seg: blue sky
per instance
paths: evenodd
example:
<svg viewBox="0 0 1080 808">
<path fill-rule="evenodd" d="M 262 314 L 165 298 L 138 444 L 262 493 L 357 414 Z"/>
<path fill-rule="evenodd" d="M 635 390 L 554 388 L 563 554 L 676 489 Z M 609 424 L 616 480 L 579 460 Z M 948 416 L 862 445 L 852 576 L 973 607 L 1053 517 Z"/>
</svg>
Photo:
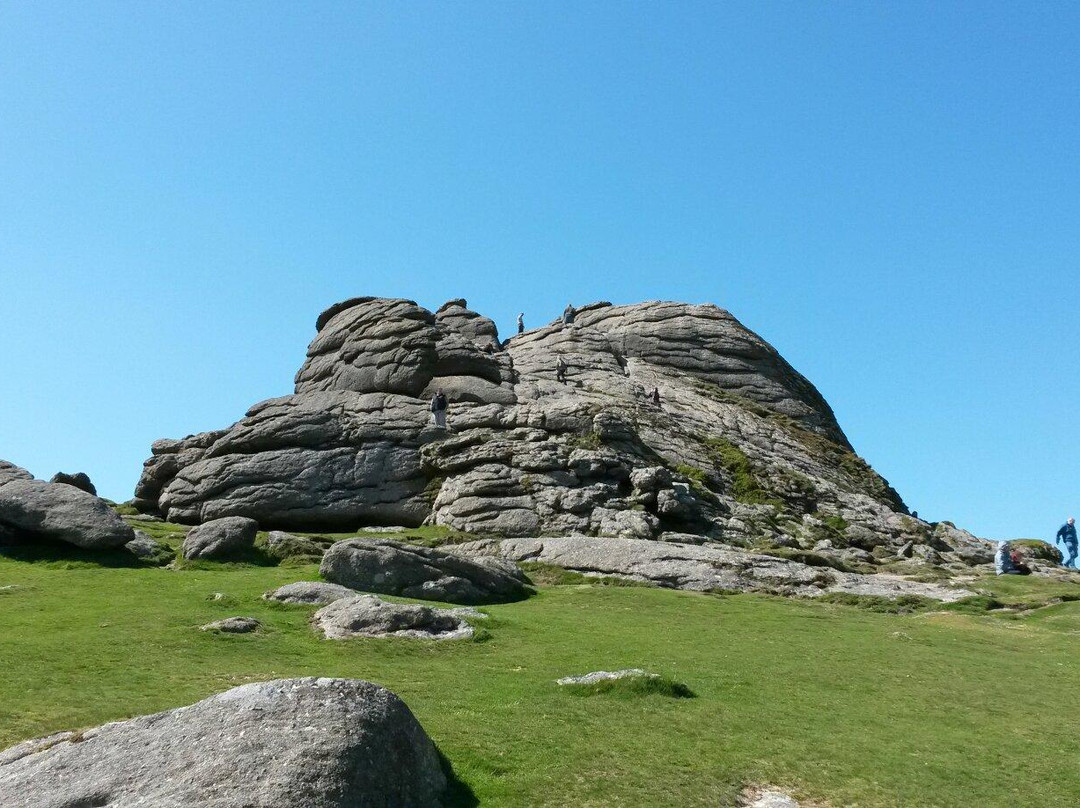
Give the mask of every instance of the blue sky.
<svg viewBox="0 0 1080 808">
<path fill-rule="evenodd" d="M 719 303 L 769 340 L 823 391 L 855 446 L 924 517 L 953 520 L 987 537 L 1049 536 L 1080 504 L 1077 474 L 1078 258 L 1080 254 L 1080 11 L 1072 3 L 273 3 L 58 3 L 36 1 L 0 4 L 0 456 L 43 476 L 85 469 L 107 497 L 128 499 L 152 440 L 229 425 L 257 400 L 289 392 L 319 311 L 339 299 L 365 293 L 409 297 L 431 307 L 458 295 L 508 329 L 521 308 L 531 324 L 547 322 L 570 301 L 672 299 Z"/>
</svg>

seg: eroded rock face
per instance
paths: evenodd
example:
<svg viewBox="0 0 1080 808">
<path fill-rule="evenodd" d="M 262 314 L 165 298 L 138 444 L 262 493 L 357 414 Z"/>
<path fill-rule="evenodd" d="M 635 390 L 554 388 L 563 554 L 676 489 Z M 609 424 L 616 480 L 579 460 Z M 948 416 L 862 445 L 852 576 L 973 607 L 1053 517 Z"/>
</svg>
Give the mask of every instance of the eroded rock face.
<svg viewBox="0 0 1080 808">
<path fill-rule="evenodd" d="M 986 553 L 973 536 L 911 518 L 897 493 L 853 452 L 822 395 L 767 343 L 717 306 L 658 302 L 621 306 L 600 303 L 579 308 L 572 324 L 555 323 L 500 342 L 493 322 L 454 299 L 433 313 L 411 301 L 355 297 L 323 313 L 292 395 L 261 402 L 229 429 L 155 443 L 136 492 L 140 507 L 159 510 L 174 522 L 197 523 L 225 516 L 255 517 L 265 529 L 342 530 L 367 525 L 438 525 L 483 535 L 524 536 L 577 534 L 649 539 L 677 533 L 737 546 L 765 542 L 807 549 L 826 539 L 837 553 L 925 544 L 941 555 L 941 564 L 972 563 Z M 450 431 L 433 427 L 428 399 L 437 388 L 448 393 Z M 569 366 L 563 381 L 556 374 L 560 356 Z M 651 403 L 651 390 L 659 390 L 661 405 Z"/>
<path fill-rule="evenodd" d="M 235 557 L 252 548 L 258 529 L 258 523 L 251 519 L 240 517 L 225 517 L 207 522 L 190 530 L 183 541 L 182 550 L 185 559 L 217 559 Z"/>
<path fill-rule="evenodd" d="M 45 806 L 203 806 L 215 808 L 339 808 L 344 805 L 396 808 L 436 808 L 447 785 L 435 748 L 405 704 L 388 690 L 360 680 L 303 678 L 243 685 L 187 707 L 106 725 L 78 733 L 67 732 L 24 743 L 0 752 L 0 803 L 7 808 L 41 808 Z"/>
<path fill-rule="evenodd" d="M 35 479 L 23 469 L 6 462 L 0 465 L 0 532 L 12 540 L 23 542 L 60 541 L 87 549 L 107 549 L 121 546 L 135 539 L 135 532 L 104 501 L 95 496 L 70 485 L 48 483 Z"/>
<path fill-rule="evenodd" d="M 515 600 L 528 596 L 527 581 L 517 568 L 491 558 L 469 559 L 434 548 L 420 547 L 386 539 L 352 539 L 336 543 L 324 554 L 319 573 L 328 581 L 357 590 L 407 597 L 463 604 L 478 604 Z"/>
<path fill-rule="evenodd" d="M 357 595 L 353 597 L 335 600 L 314 614 L 312 621 L 327 639 L 347 639 L 355 637 L 397 637 L 440 640 L 471 638 L 473 630 L 463 617 L 448 610 L 413 604 L 388 603 L 373 595 Z"/>
<path fill-rule="evenodd" d="M 73 486 L 92 495 L 96 496 L 97 492 L 96 488 L 87 474 L 83 472 L 77 472 L 73 474 L 69 474 L 64 472 L 58 472 L 48 481 L 51 483 L 59 483 Z"/>
<path fill-rule="evenodd" d="M 536 539 L 481 540 L 452 546 L 450 551 L 472 558 L 492 555 L 518 562 L 529 561 L 540 562 L 589 575 L 605 575 L 623 577 L 664 587 L 693 591 L 752 591 L 812 597 L 831 592 L 886 596 L 918 595 L 950 603 L 975 593 L 940 585 L 909 581 L 896 576 L 855 574 L 718 545 L 697 545 L 612 538 L 575 537 L 555 537 Z"/>
</svg>

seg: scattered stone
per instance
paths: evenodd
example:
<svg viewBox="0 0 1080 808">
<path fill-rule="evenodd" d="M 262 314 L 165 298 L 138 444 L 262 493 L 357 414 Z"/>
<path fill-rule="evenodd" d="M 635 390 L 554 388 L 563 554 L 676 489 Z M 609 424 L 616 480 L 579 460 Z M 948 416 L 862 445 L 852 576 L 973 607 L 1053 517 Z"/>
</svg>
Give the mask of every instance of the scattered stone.
<svg viewBox="0 0 1080 808">
<path fill-rule="evenodd" d="M 467 619 L 477 619 L 484 620 L 489 619 L 489 615 L 472 607 L 465 606 L 461 607 L 455 607 L 442 610 L 448 614 Z"/>
<path fill-rule="evenodd" d="M 252 548 L 258 529 L 258 522 L 244 517 L 225 517 L 220 519 L 212 520 L 190 530 L 185 537 L 182 547 L 183 556 L 187 559 L 216 559 L 234 557 Z"/>
<path fill-rule="evenodd" d="M 175 558 L 175 552 L 170 546 L 151 537 L 141 531 L 136 530 L 134 539 L 125 545 L 126 549 L 142 560 L 162 565 L 167 564 Z"/>
<path fill-rule="evenodd" d="M 280 531 L 270 531 L 267 537 L 267 553 L 273 557 L 280 559 L 309 556 L 316 557 L 321 557 L 325 550 L 324 546 L 309 538 L 295 535 Z"/>
<path fill-rule="evenodd" d="M 66 732 L 23 743 L 0 752 L 0 794 L 5 808 L 40 808 L 44 806 L 212 806 L 216 808 L 338 808 L 343 805 L 414 808 L 438 806 L 447 784 L 435 747 L 404 703 L 394 694 L 368 682 L 345 679 L 305 678 L 246 684 L 186 707 L 77 732 Z"/>
<path fill-rule="evenodd" d="M 464 619 L 445 610 L 416 604 L 403 604 L 386 602 L 374 595 L 359 595 L 351 598 L 337 600 L 319 610 L 312 618 L 315 625 L 327 639 L 346 639 L 354 637 L 400 637 L 442 640 L 469 638 L 473 635 L 473 629 Z"/>
<path fill-rule="evenodd" d="M 225 601 L 230 599 L 226 593 L 218 592 L 212 592 L 207 596 L 206 600 L 213 601 Z"/>
<path fill-rule="evenodd" d="M 201 630 L 237 634 L 254 632 L 261 627 L 261 622 L 255 618 L 236 616 L 211 622 L 200 627 Z"/>
<path fill-rule="evenodd" d="M 421 547 L 387 539 L 349 539 L 334 544 L 323 557 L 319 572 L 326 580 L 358 590 L 406 597 L 466 604 L 477 604 L 515 600 L 528 596 L 527 580 L 518 569 L 499 560 L 473 560 L 435 548 Z"/>
<path fill-rule="evenodd" d="M 9 594 L 21 588 L 19 585 L 4 585 L 0 587 L 0 594 Z"/>
<path fill-rule="evenodd" d="M 800 804 L 789 795 L 779 790 L 769 789 L 749 788 L 744 791 L 738 804 L 747 808 L 800 808 Z"/>
<path fill-rule="evenodd" d="M 897 550 L 896 556 L 898 559 L 911 558 L 914 553 L 914 542 L 908 541 Z"/>
<path fill-rule="evenodd" d="M 578 676 L 569 676 L 558 679 L 556 684 L 563 685 L 589 685 L 602 681 L 615 680 L 638 677 L 645 678 L 659 678 L 658 674 L 648 672 L 642 669 L 635 668 L 612 671 L 598 671 Z"/>
<path fill-rule="evenodd" d="M 133 520 L 141 522 L 160 523 L 164 521 L 160 516 L 144 513 L 139 513 L 135 514 L 126 515 L 126 519 Z"/>
<path fill-rule="evenodd" d="M 122 546 L 135 538 L 134 531 L 102 500 L 71 485 L 53 484 L 31 478 L 28 472 L 9 463 L 0 466 L 0 527 L 9 537 L 22 542 L 60 541 L 86 549 L 108 549 Z"/>
<path fill-rule="evenodd" d="M 76 488 L 92 495 L 97 495 L 97 491 L 89 476 L 83 472 L 78 472 L 74 474 L 70 474 L 63 472 L 58 472 L 48 481 L 52 484 L 65 484 Z"/>
<path fill-rule="evenodd" d="M 355 590 L 336 584 L 324 582 L 314 582 L 304 581 L 285 585 L 263 595 L 264 599 L 293 604 L 327 604 L 340 599 L 353 597 L 358 594 Z"/>
</svg>

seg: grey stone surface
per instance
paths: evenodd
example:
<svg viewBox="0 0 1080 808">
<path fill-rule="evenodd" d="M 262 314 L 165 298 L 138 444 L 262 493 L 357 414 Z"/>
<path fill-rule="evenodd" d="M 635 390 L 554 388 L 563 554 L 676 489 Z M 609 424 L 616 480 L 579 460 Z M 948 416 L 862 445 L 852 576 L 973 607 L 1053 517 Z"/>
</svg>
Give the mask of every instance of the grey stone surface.
<svg viewBox="0 0 1080 808">
<path fill-rule="evenodd" d="M 814 597 L 829 592 L 843 592 L 890 597 L 913 594 L 950 602 L 975 594 L 966 590 L 907 580 L 897 576 L 847 573 L 715 544 L 697 545 L 627 539 L 574 536 L 531 539 L 482 540 L 452 546 L 450 551 L 469 557 L 492 555 L 519 562 L 536 561 L 591 575 L 624 577 L 665 587 L 695 591 L 754 591 Z"/>
<path fill-rule="evenodd" d="M 478 604 L 522 599 L 528 595 L 527 581 L 520 571 L 504 562 L 493 563 L 491 559 L 473 560 L 439 549 L 411 545 L 388 539 L 348 539 L 334 544 L 324 555 L 319 572 L 328 581 L 362 591 L 463 604 Z"/>
<path fill-rule="evenodd" d="M 316 612 L 312 619 L 315 626 L 328 639 L 347 639 L 355 637 L 398 637 L 439 640 L 462 639 L 473 636 L 473 629 L 462 616 L 447 610 L 416 604 L 387 603 L 374 595 L 357 595 L 353 597 L 336 600 Z"/>
<path fill-rule="evenodd" d="M 175 557 L 175 552 L 166 544 L 155 539 L 140 531 L 136 530 L 134 539 L 124 545 L 126 549 L 141 559 L 148 561 L 154 561 L 161 564 L 167 563 Z"/>
<path fill-rule="evenodd" d="M 185 537 L 182 547 L 183 556 L 187 559 L 218 559 L 234 557 L 253 547 L 259 524 L 253 520 L 242 517 L 223 517 L 203 524 L 190 530 Z"/>
<path fill-rule="evenodd" d="M 447 784 L 434 746 L 404 703 L 388 690 L 359 680 L 304 678 L 243 685 L 189 706 L 81 731 L 60 733 L 0 751 L 0 804 L 9 808 L 340 808 L 345 805 L 372 808 L 437 808 Z"/>
<path fill-rule="evenodd" d="M 204 631 L 211 631 L 223 633 L 236 634 L 251 633 L 259 629 L 262 625 L 260 621 L 254 618 L 242 616 L 233 616 L 202 625 L 200 629 Z"/>
<path fill-rule="evenodd" d="M 11 537 L 28 542 L 45 540 L 60 541 L 87 549 L 106 549 L 122 546 L 135 538 L 134 531 L 102 500 L 73 486 L 62 484 L 52 484 L 32 478 L 27 471 L 5 462 L 0 468 L 0 528 Z"/>
<path fill-rule="evenodd" d="M 562 677 L 555 681 L 560 685 L 585 685 L 592 684 L 602 681 L 617 680 L 627 678 L 655 678 L 659 675 L 638 668 L 613 671 L 595 671 L 583 675 Z"/>
<path fill-rule="evenodd" d="M 73 474 L 69 474 L 64 472 L 58 472 L 48 481 L 54 484 L 59 483 L 73 486 L 92 495 L 97 495 L 97 491 L 89 476 L 83 472 L 77 472 Z"/>
<path fill-rule="evenodd" d="M 303 581 L 285 585 L 263 595 L 264 599 L 293 604 L 326 604 L 344 598 L 351 598 L 358 594 L 355 590 L 334 583 Z"/>
<path fill-rule="evenodd" d="M 324 545 L 309 538 L 295 535 L 281 531 L 270 531 L 267 536 L 266 545 L 268 554 L 279 559 L 301 556 L 321 556 L 325 549 Z"/>
</svg>

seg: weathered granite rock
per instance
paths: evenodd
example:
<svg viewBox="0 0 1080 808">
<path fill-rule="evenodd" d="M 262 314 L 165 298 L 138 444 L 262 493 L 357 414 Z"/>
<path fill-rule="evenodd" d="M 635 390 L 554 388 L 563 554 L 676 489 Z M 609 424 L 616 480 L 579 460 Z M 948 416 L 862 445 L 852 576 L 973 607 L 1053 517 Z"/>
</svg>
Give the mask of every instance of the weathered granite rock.
<svg viewBox="0 0 1080 808">
<path fill-rule="evenodd" d="M 972 595 L 970 591 L 908 580 L 895 576 L 853 574 L 719 545 L 695 545 L 614 538 L 575 537 L 531 539 L 482 540 L 451 546 L 450 551 L 470 558 L 491 555 L 518 562 L 536 561 L 590 575 L 623 577 L 664 587 L 696 591 L 754 591 L 814 597 L 829 592 L 844 592 L 891 597 L 913 594 L 950 602 Z"/>
<path fill-rule="evenodd" d="M 73 474 L 69 474 L 64 472 L 57 472 L 48 482 L 55 484 L 64 484 L 72 486 L 92 495 L 97 495 L 97 491 L 89 476 L 83 472 L 78 472 Z"/>
<path fill-rule="evenodd" d="M 325 549 L 324 545 L 309 538 L 295 535 L 281 531 L 269 531 L 266 543 L 267 554 L 279 559 L 307 556 L 314 556 L 321 557 Z"/>
<path fill-rule="evenodd" d="M 190 530 L 185 537 L 182 547 L 183 556 L 187 559 L 215 559 L 235 557 L 252 548 L 258 529 L 258 523 L 251 519 L 240 517 L 225 517 L 210 521 Z"/>
<path fill-rule="evenodd" d="M 264 599 L 293 604 L 327 604 L 339 599 L 355 597 L 359 593 L 352 589 L 332 583 L 303 581 L 285 585 L 264 594 Z"/>
<path fill-rule="evenodd" d="M 387 539 L 348 539 L 334 544 L 324 555 L 319 572 L 326 580 L 358 590 L 407 597 L 466 604 L 478 604 L 516 600 L 528 596 L 527 580 L 521 572 L 511 565 L 489 559 L 473 560 L 439 549 L 410 545 Z"/>
<path fill-rule="evenodd" d="M 63 732 L 0 751 L 0 803 L 7 808 L 88 808 L 92 806 L 198 808 L 339 808 L 345 805 L 378 808 L 435 808 L 447 785 L 435 747 L 403 702 L 390 692 L 370 683 L 356 680 L 303 678 L 246 684 L 186 707 L 76 732 Z"/>
<path fill-rule="evenodd" d="M 135 530 L 135 538 L 131 541 L 124 545 L 126 549 L 142 560 L 163 565 L 168 563 L 175 558 L 175 552 L 170 546 L 151 537 L 139 530 Z"/>
<path fill-rule="evenodd" d="M 354 637 L 398 637 L 442 640 L 467 638 L 472 636 L 473 630 L 463 617 L 446 610 L 415 604 L 389 603 L 373 595 L 357 595 L 353 597 L 335 600 L 315 613 L 312 619 L 315 626 L 328 639 L 346 639 Z"/>
<path fill-rule="evenodd" d="M 233 634 L 251 633 L 259 629 L 262 625 L 260 621 L 254 618 L 239 616 L 235 616 L 211 622 L 200 627 L 201 630 Z"/>
<path fill-rule="evenodd" d="M 5 462 L 0 468 L 0 528 L 9 538 L 25 542 L 35 542 L 43 540 L 64 542 L 87 549 L 105 549 L 119 547 L 135 538 L 134 531 L 100 498 L 69 485 L 48 483 L 34 479 L 25 470 Z"/>
<path fill-rule="evenodd" d="M 610 681 L 628 678 L 655 678 L 659 675 L 638 668 L 613 671 L 596 671 L 583 675 L 562 677 L 555 681 L 561 686 L 570 685 L 588 685 L 603 681 Z"/>
<path fill-rule="evenodd" d="M 673 532 L 744 547 L 764 541 L 805 550 L 826 539 L 837 552 L 925 544 L 941 554 L 943 566 L 977 563 L 986 551 L 972 535 L 912 519 L 897 493 L 853 452 L 828 405 L 816 389 L 763 340 L 717 306 L 658 302 L 621 306 L 600 303 L 580 307 L 572 324 L 537 328 L 501 344 L 494 323 L 453 299 L 433 314 L 410 300 L 359 297 L 335 305 L 322 314 L 292 395 L 259 403 L 227 430 L 155 443 L 136 492 L 141 507 L 158 510 L 172 521 L 198 523 L 225 516 L 248 516 L 270 529 L 351 530 L 364 525 L 438 525 L 482 535 L 521 536 L 582 534 L 647 539 Z M 433 428 L 427 399 L 440 387 L 449 395 L 449 431 Z M 558 356 L 570 365 L 565 384 L 555 377 Z M 651 404 L 652 389 L 660 390 L 661 405 Z"/>
</svg>

